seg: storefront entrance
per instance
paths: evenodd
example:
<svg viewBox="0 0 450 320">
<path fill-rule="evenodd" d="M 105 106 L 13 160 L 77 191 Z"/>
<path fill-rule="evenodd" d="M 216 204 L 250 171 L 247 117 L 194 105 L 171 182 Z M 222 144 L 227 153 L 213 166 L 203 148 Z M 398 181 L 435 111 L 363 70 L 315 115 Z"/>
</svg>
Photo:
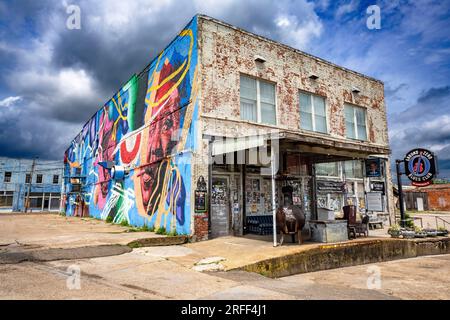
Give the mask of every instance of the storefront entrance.
<svg viewBox="0 0 450 320">
<path fill-rule="evenodd" d="M 214 238 L 222 236 L 227 236 L 230 232 L 230 204 L 229 183 L 230 185 L 229 177 L 223 176 L 214 176 L 212 180 L 211 208 L 211 237 Z"/>
<path fill-rule="evenodd" d="M 336 226 L 345 231 L 338 235 L 343 237 L 347 227 L 344 220 L 344 206 L 355 206 L 357 211 L 357 220 L 367 214 L 371 220 L 387 220 L 389 216 L 387 169 L 387 160 L 376 157 L 372 157 L 368 154 L 337 149 L 333 150 L 313 147 L 287 138 L 280 142 L 276 160 L 277 164 L 275 173 L 272 177 L 272 166 L 261 160 L 259 154 L 250 153 L 250 149 L 243 150 L 241 157 L 237 151 L 225 153 L 220 152 L 232 149 L 228 144 L 212 155 L 216 158 L 210 169 L 211 184 L 209 233 L 210 238 L 232 235 L 238 236 L 249 235 L 266 237 L 273 234 L 273 223 L 274 207 L 279 208 L 283 202 L 282 188 L 286 186 L 292 187 L 292 203 L 303 210 L 306 217 L 305 234 L 315 241 L 329 241 L 312 236 L 320 233 L 317 226 L 329 225 L 334 230 Z M 373 174 L 368 168 L 372 161 L 380 169 Z"/>
</svg>

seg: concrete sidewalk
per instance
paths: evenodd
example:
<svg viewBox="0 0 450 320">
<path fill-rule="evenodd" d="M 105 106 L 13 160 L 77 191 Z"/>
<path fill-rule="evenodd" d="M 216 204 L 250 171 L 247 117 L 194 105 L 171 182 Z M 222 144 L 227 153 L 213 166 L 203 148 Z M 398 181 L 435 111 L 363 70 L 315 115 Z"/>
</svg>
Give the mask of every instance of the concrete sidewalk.
<svg viewBox="0 0 450 320">
<path fill-rule="evenodd" d="M 193 243 L 188 243 L 183 245 L 193 253 L 180 257 L 169 258 L 187 267 L 193 267 L 200 261 L 205 258 L 220 257 L 225 259 L 219 262 L 225 271 L 240 268 L 244 266 L 268 259 L 285 256 L 318 248 L 325 248 L 336 244 L 332 244 L 316 243 L 307 241 L 300 245 L 297 243 L 291 243 L 287 236 L 282 246 L 273 247 L 273 243 L 272 236 L 248 235 L 244 237 L 235 237 L 231 236 L 218 238 L 206 241 Z M 370 237 L 364 238 L 359 238 L 343 242 L 352 244 L 368 242 L 378 239 L 385 239 L 390 237 L 387 233 L 387 229 L 370 230 Z"/>
<path fill-rule="evenodd" d="M 26 245 L 35 248 L 72 248 L 92 246 L 113 245 L 127 245 L 132 241 L 151 238 L 164 238 L 165 236 L 156 234 L 152 232 L 129 232 L 131 228 L 107 223 L 103 221 L 90 218 L 68 217 L 63 216 L 53 213 L 36 213 L 30 214 L 19 213 L 15 214 L 0 214 L 0 247 L 20 245 Z"/>
<path fill-rule="evenodd" d="M 275 277 L 297 273 L 314 271 L 345 266 L 419 256 L 428 254 L 447 253 L 448 241 L 436 239 L 414 240 L 391 239 L 386 229 L 369 230 L 370 237 L 329 244 L 305 242 L 301 245 L 287 241 L 281 246 L 273 247 L 272 236 L 248 235 L 244 237 L 223 237 L 197 243 L 186 243 L 178 247 L 182 254 L 171 255 L 171 248 L 165 245 L 180 244 L 175 237 L 168 237 L 150 232 L 129 232 L 131 228 L 107 223 L 103 221 L 90 218 L 66 217 L 55 214 L 0 214 L 0 264 L 17 263 L 27 261 L 50 261 L 115 256 L 131 252 L 133 248 L 139 248 L 144 255 L 163 257 L 185 268 L 200 271 L 234 270 L 243 269 Z"/>
</svg>

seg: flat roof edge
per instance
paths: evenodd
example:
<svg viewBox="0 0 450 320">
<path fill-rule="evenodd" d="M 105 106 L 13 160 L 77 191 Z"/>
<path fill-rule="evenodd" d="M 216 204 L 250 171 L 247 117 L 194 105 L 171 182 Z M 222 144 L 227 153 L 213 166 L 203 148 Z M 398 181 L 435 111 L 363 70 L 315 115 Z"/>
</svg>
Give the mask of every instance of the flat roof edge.
<svg viewBox="0 0 450 320">
<path fill-rule="evenodd" d="M 380 80 L 366 75 L 339 65 L 324 59 L 300 50 L 288 45 L 254 33 L 233 25 L 218 19 L 209 16 L 204 14 L 196 14 L 199 19 L 207 20 L 243 33 L 259 39 L 285 48 L 313 59 L 320 62 L 331 66 L 367 79 L 381 84 L 384 86 L 384 82 Z"/>
</svg>

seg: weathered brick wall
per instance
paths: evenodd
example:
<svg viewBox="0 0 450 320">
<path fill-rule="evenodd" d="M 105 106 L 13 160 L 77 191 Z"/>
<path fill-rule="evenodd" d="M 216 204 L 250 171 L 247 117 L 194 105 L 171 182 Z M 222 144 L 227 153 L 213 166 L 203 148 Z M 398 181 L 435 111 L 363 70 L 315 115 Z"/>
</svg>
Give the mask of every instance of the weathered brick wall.
<svg viewBox="0 0 450 320">
<path fill-rule="evenodd" d="M 450 211 L 450 185 L 446 188 L 426 189 L 422 190 L 428 194 L 428 202 L 429 210 L 444 211 Z"/>
<path fill-rule="evenodd" d="M 199 19 L 199 42 L 202 70 L 201 85 L 204 96 L 202 110 L 202 115 L 222 119 L 230 119 L 245 123 L 240 121 L 239 79 L 241 73 L 260 78 L 276 83 L 278 128 L 295 130 L 300 132 L 299 98 L 298 93 L 302 90 L 326 97 L 329 132 L 329 138 L 336 139 L 345 139 L 344 103 L 350 103 L 367 108 L 367 118 L 368 138 L 370 143 L 388 147 L 388 138 L 383 83 L 344 69 L 276 43 L 249 34 L 238 29 L 229 27 L 206 19 Z M 259 67 L 255 61 L 255 55 L 259 55 L 268 60 Z M 362 91 L 358 94 L 352 94 L 352 87 L 357 87 Z M 316 80 L 308 79 L 311 72 L 320 77 Z"/>
<path fill-rule="evenodd" d="M 200 81 L 201 93 L 199 128 L 203 134 L 230 136 L 241 136 L 261 134 L 278 128 L 307 136 L 320 137 L 322 141 L 343 142 L 351 145 L 355 152 L 364 147 L 377 147 L 385 153 L 389 146 L 386 111 L 384 99 L 384 84 L 376 80 L 316 58 L 283 45 L 251 34 L 206 17 L 200 17 L 198 27 Z M 240 74 L 252 76 L 276 83 L 277 126 L 251 123 L 240 119 Z M 300 90 L 326 97 L 328 130 L 330 134 L 320 134 L 300 130 L 299 95 Z M 368 142 L 362 142 L 345 138 L 344 102 L 367 108 L 367 128 Z M 395 221 L 394 200 L 390 191 L 388 203 L 391 220 Z M 387 169 L 387 190 L 392 190 L 390 166 L 388 161 Z M 267 60 L 264 64 L 255 63 L 255 58 L 258 54 Z M 352 93 L 352 87 L 357 87 L 361 92 L 357 94 Z M 316 81 L 308 78 L 312 73 L 319 77 Z M 206 168 L 202 166 L 201 172 L 206 176 Z"/>
</svg>

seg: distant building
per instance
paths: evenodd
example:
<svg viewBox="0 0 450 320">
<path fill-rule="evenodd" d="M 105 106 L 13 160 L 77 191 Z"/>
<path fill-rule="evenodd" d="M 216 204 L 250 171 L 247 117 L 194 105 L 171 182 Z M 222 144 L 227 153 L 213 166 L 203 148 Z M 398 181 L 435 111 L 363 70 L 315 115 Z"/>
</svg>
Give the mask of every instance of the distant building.
<svg viewBox="0 0 450 320">
<path fill-rule="evenodd" d="M 410 189 L 405 191 L 405 207 L 407 210 L 426 211 L 450 211 L 450 184 L 433 184 L 426 187 L 421 187 Z"/>
<path fill-rule="evenodd" d="M 63 163 L 56 161 L 51 161 L 35 160 L 35 166 L 32 174 L 33 159 L 17 159 L 0 157 L 0 212 L 25 211 L 25 205 L 28 191 L 30 204 L 29 211 L 58 211 L 60 207 L 60 200 L 62 183 Z"/>
</svg>

